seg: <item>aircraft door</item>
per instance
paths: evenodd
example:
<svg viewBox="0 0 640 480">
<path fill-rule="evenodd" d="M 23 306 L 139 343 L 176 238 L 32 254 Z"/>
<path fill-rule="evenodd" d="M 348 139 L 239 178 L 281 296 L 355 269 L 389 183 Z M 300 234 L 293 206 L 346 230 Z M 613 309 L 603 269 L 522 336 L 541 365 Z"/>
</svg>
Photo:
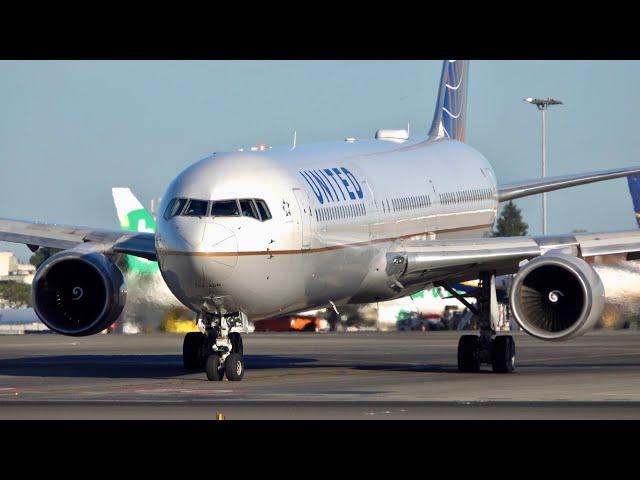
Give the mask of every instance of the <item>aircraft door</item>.
<svg viewBox="0 0 640 480">
<path fill-rule="evenodd" d="M 435 239 L 435 232 L 437 231 L 438 225 L 437 218 L 438 220 L 437 212 L 439 208 L 440 202 L 436 188 L 434 183 L 432 179 L 427 179 L 427 193 L 429 201 L 428 212 L 426 224 L 426 230 L 429 235 L 433 234 Z"/>
<path fill-rule="evenodd" d="M 301 250 L 309 249 L 311 244 L 311 217 L 312 213 L 309 201 L 305 192 L 298 188 L 294 188 L 293 191 L 296 201 L 298 214 L 295 218 L 301 241 Z"/>
<path fill-rule="evenodd" d="M 367 180 L 362 180 L 362 187 L 365 192 L 365 203 L 368 220 L 366 228 L 368 229 L 368 236 L 369 240 L 374 240 L 383 236 L 380 231 L 379 224 L 379 208 L 372 189 Z"/>
</svg>

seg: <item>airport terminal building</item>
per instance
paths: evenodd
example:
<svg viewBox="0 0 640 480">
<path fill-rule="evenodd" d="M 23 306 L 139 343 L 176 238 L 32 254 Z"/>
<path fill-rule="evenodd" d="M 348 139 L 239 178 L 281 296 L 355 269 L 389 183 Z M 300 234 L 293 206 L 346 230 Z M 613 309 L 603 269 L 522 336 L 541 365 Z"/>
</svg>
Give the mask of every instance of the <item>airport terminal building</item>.
<svg viewBox="0 0 640 480">
<path fill-rule="evenodd" d="M 0 252 L 0 282 L 12 282 L 28 284 L 32 283 L 36 269 L 36 267 L 30 264 L 21 264 L 12 252 L 2 251 L 4 252 Z"/>
</svg>

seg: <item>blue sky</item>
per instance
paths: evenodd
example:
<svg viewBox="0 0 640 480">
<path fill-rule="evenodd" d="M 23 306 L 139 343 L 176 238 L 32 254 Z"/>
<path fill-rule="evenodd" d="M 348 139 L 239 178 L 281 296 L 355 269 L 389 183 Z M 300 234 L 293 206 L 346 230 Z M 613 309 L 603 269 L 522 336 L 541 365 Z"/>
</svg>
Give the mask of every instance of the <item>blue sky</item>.
<svg viewBox="0 0 640 480">
<path fill-rule="evenodd" d="M 273 145 L 289 144 L 296 128 L 299 143 L 337 140 L 352 136 L 370 139 L 378 128 L 402 128 L 410 121 L 413 131 L 425 131 L 431 123 L 441 65 L 441 61 L 91 61 L 0 61 L 0 217 L 19 218 L 112 228 L 118 228 L 110 191 L 112 186 L 130 186 L 147 207 L 151 198 L 159 198 L 170 181 L 181 169 L 216 150 L 230 150 L 263 142 Z M 551 109 L 547 117 L 548 175 L 552 175 L 640 164 L 640 139 L 637 116 L 640 106 L 640 61 L 472 61 L 470 71 L 467 141 L 489 158 L 500 181 L 531 178 L 540 174 L 540 113 L 522 100 L 526 96 L 559 98 L 566 104 Z M 549 233 L 569 232 L 579 228 L 592 231 L 636 228 L 625 179 L 549 193 Z M 518 200 L 532 234 L 540 233 L 540 197 Z M 29 255 L 27 248 L 0 242 L 0 250 L 11 249 L 25 260 Z"/>
</svg>

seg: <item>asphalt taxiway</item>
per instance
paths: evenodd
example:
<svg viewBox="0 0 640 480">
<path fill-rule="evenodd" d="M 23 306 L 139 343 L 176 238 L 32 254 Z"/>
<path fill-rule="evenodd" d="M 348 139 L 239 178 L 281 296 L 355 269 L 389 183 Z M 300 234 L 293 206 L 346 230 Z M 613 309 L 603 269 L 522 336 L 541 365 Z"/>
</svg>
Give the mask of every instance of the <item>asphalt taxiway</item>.
<svg viewBox="0 0 640 480">
<path fill-rule="evenodd" d="M 517 371 L 513 374 L 493 374 L 487 366 L 478 374 L 458 374 L 456 367 L 457 332 L 266 333 L 244 335 L 246 373 L 243 382 L 208 382 L 203 372 L 187 373 L 182 368 L 180 335 L 100 335 L 78 338 L 47 334 L 0 336 L 0 419 L 215 419 L 218 413 L 231 419 L 640 419 L 640 331 L 595 331 L 569 342 L 549 343 L 516 333 Z"/>
</svg>

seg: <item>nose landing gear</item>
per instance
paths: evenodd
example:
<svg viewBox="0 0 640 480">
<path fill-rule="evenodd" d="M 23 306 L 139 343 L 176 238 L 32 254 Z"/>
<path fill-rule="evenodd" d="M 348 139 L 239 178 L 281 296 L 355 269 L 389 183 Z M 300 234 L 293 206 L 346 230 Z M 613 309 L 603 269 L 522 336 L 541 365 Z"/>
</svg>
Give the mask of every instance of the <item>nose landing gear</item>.
<svg viewBox="0 0 640 480">
<path fill-rule="evenodd" d="M 243 379 L 244 373 L 243 344 L 241 334 L 235 330 L 244 326 L 246 317 L 241 313 L 230 315 L 215 315 L 204 313 L 198 317 L 198 327 L 201 332 L 190 332 L 185 336 L 183 344 L 183 363 L 185 368 L 189 370 L 205 370 L 208 380 L 213 381 L 221 381 L 226 376 L 229 381 L 239 381 Z"/>
</svg>

